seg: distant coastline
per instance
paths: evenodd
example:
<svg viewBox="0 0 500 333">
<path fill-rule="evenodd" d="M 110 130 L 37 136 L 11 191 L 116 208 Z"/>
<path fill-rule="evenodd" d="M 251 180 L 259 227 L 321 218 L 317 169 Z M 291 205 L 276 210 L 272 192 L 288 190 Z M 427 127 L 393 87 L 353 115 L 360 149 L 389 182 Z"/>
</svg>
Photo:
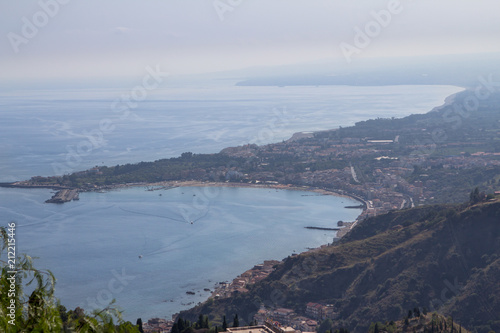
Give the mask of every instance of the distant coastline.
<svg viewBox="0 0 500 333">
<path fill-rule="evenodd" d="M 337 190 L 333 187 L 327 188 L 305 185 L 306 186 L 288 184 L 284 182 L 279 182 L 275 181 L 270 178 L 257 178 L 264 180 L 257 183 L 255 181 L 249 182 L 242 178 L 238 181 L 223 181 L 222 176 L 220 181 L 188 180 L 172 180 L 156 182 L 140 182 L 116 183 L 108 185 L 94 185 L 80 188 L 54 185 L 42 185 L 37 184 L 29 185 L 28 182 L 4 183 L 0 184 L 0 187 L 23 188 L 50 188 L 56 190 L 72 189 L 84 192 L 94 192 L 109 191 L 131 187 L 151 187 L 151 190 L 156 190 L 152 187 L 158 187 L 158 189 L 166 189 L 176 187 L 223 187 L 254 188 L 284 190 L 304 191 L 315 193 L 319 195 L 329 195 L 350 198 L 362 203 L 363 207 L 363 211 L 354 222 L 343 222 L 343 228 L 337 232 L 336 238 L 340 238 L 346 235 L 358 222 L 362 220 L 360 217 L 366 212 L 370 210 L 374 210 L 372 205 L 366 200 L 373 200 L 371 196 L 360 197 L 345 190 Z M 338 140 L 340 145 L 348 146 L 352 151 L 359 152 L 358 147 L 365 149 L 378 149 L 380 156 L 393 156 L 386 152 L 391 150 L 394 144 L 403 145 L 411 145 L 411 141 L 404 143 L 400 143 L 397 139 L 385 140 L 391 143 L 381 142 L 369 142 L 373 141 L 393 138 L 392 134 L 388 134 L 384 136 L 376 132 L 381 137 L 372 137 L 373 140 L 363 139 L 361 136 L 370 138 L 370 134 L 359 134 L 359 138 L 351 132 L 345 139 L 336 139 L 332 134 L 334 130 L 327 131 L 315 132 L 315 134 L 322 135 L 325 140 Z M 369 191 L 377 187 L 372 184 L 379 185 L 387 181 L 387 185 L 403 185 L 408 186 L 408 193 L 411 189 L 411 194 L 417 196 L 422 196 L 425 188 L 419 179 L 415 180 L 410 184 L 402 183 L 402 176 L 389 169 L 387 173 L 381 166 L 380 179 L 377 183 L 374 179 L 370 185 L 365 187 L 364 191 Z M 463 92 L 458 92 L 447 97 L 443 105 L 434 108 L 425 115 L 419 115 L 420 118 L 428 117 L 430 120 L 441 119 L 439 113 L 445 108 L 456 103 L 460 102 L 460 97 Z M 408 133 L 421 137 L 422 130 L 416 122 L 403 123 L 403 120 L 398 120 L 399 122 L 397 129 L 399 130 L 404 127 L 399 125 L 405 125 L 412 130 Z M 359 186 L 352 167 L 350 173 L 348 167 L 344 167 L 347 181 L 345 184 L 353 186 L 346 186 L 347 189 Z M 248 145 L 244 147 L 239 147 L 241 151 L 230 148 L 227 156 L 244 156 L 252 149 L 257 149 Z M 412 196 L 402 197 L 403 201 L 401 205 L 386 207 L 382 204 L 382 208 L 387 209 L 401 209 L 409 206 L 413 206 Z M 390 172 L 394 179 L 386 179 L 382 177 Z M 430 173 L 434 170 L 442 170 L 440 169 L 429 169 L 425 175 L 428 179 Z M 387 158 L 388 162 L 395 160 L 395 164 L 401 156 L 397 158 Z M 456 159 L 463 161 L 463 156 L 459 155 Z M 412 152 L 418 148 L 411 146 Z M 373 126 L 373 131 L 377 130 L 377 126 Z M 384 121 L 389 122 L 392 120 L 380 120 L 380 122 Z M 301 139 L 300 134 L 294 136 Z M 453 146 L 454 142 L 446 142 Z M 493 111 L 491 115 L 498 116 Z M 371 123 L 365 122 L 365 127 Z M 309 133 L 305 132 L 306 136 L 306 141 Z M 351 127 L 354 133 L 355 126 Z M 494 165 L 495 160 L 492 160 L 492 165 Z M 395 166 L 401 168 L 401 164 Z M 336 176 L 341 173 L 340 172 L 331 177 Z M 413 183 L 418 181 L 420 185 Z M 182 178 L 192 177 L 189 175 Z M 312 252 L 318 249 L 311 249 Z M 346 133 L 346 128 L 342 130 Z M 220 165 L 224 165 L 223 160 Z M 408 161 L 407 165 L 412 165 Z M 412 202 L 407 202 L 409 198 Z M 316 138 L 310 138 L 311 141 Z M 468 158 L 477 158 L 473 156 Z M 285 145 L 284 141 L 281 145 Z M 482 148 L 474 148 L 479 150 Z M 95 172 L 99 172 L 98 168 Z M 451 163 L 447 160 L 446 163 Z M 334 132 L 341 132 L 339 130 Z M 466 170 L 466 167 L 462 167 Z M 445 178 L 439 178 L 440 180 Z M 315 185 L 320 183 L 314 183 Z M 375 211 L 375 214 L 379 213 Z"/>
</svg>

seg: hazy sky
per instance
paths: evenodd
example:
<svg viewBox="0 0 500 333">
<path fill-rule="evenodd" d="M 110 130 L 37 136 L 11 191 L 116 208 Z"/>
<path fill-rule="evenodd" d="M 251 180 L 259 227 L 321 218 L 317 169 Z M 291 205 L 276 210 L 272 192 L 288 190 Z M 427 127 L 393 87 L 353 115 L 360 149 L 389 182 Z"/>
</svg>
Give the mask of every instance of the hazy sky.
<svg viewBox="0 0 500 333">
<path fill-rule="evenodd" d="M 434 54 L 500 52 L 500 0 L 347 0 L 60 0 L 20 1 L 0 0 L 0 80 L 17 79 L 84 78 L 140 75 L 146 66 L 157 66 L 174 74 L 208 72 L 259 65 L 287 64 L 320 59 L 345 59 L 340 44 L 357 47 L 350 57 L 352 62 L 364 57 Z M 362 40 L 355 44 L 356 27 L 362 30 L 370 29 L 369 46 Z M 381 13 L 391 13 L 391 18 L 382 15 L 377 24 L 373 11 Z"/>
</svg>

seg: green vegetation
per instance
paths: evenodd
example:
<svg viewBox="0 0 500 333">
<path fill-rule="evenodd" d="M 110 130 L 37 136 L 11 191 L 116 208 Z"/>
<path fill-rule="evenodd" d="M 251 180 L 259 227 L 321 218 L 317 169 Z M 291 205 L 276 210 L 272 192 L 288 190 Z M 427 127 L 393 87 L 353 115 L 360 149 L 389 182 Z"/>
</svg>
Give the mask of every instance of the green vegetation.
<svg viewBox="0 0 500 333">
<path fill-rule="evenodd" d="M 453 318 L 449 317 L 447 318 L 435 312 L 431 314 L 423 313 L 418 312 L 415 316 L 415 312 L 410 310 L 408 316 L 401 320 L 397 321 L 373 322 L 370 326 L 368 330 L 369 333 L 379 333 L 383 332 L 394 333 L 412 332 L 435 333 L 445 332 L 466 333 L 469 332 L 461 326 L 453 322 Z M 418 311 L 420 309 L 414 308 Z"/>
<path fill-rule="evenodd" d="M 69 311 L 54 298 L 55 276 L 48 270 L 41 270 L 34 267 L 32 258 L 25 254 L 16 258 L 14 265 L 12 260 L 7 261 L 1 260 L 2 270 L 0 281 L 0 331 L 5 333 L 24 332 L 62 332 L 109 333 L 113 332 L 128 333 L 140 332 L 138 328 L 129 322 L 124 322 L 121 318 L 121 314 L 114 306 L 113 302 L 107 307 L 100 311 L 95 311 L 91 314 L 85 314 L 84 310 L 80 308 Z M 5 254 L 9 240 L 9 230 L 1 226 L 0 231 L 0 257 Z M 34 289 L 29 295 L 24 293 L 25 288 Z"/>
<path fill-rule="evenodd" d="M 187 152 L 178 157 L 134 164 L 104 166 L 57 177 L 33 177 L 27 184 L 49 186 L 60 186 L 90 190 L 102 187 L 120 184 L 188 180 L 224 182 L 260 182 L 271 181 L 284 184 L 316 186 L 368 196 L 366 187 L 377 190 L 382 185 L 397 193 L 415 195 L 409 189 L 410 185 L 423 187 L 424 197 L 421 203 L 459 203 L 467 200 L 470 190 L 478 186 L 481 192 L 490 193 L 500 190 L 500 155 L 494 155 L 500 153 L 500 93 L 491 94 L 489 98 L 478 101 L 477 107 L 470 112 L 463 107 L 475 92 L 470 90 L 455 95 L 453 103 L 425 114 L 413 115 L 399 119 L 377 119 L 358 122 L 354 126 L 313 133 L 312 137 L 260 146 L 250 145 L 234 148 L 227 148 L 217 154 L 195 154 Z M 345 175 L 344 170 L 352 165 L 359 180 Z M 384 144 L 374 143 L 370 140 L 392 140 L 395 142 Z M 394 185 L 387 181 L 388 176 L 397 176 Z"/>
<path fill-rule="evenodd" d="M 222 327 L 217 326 L 213 326 L 209 321 L 208 316 L 200 314 L 197 321 L 192 322 L 181 317 L 177 318 L 172 328 L 171 333 L 212 333 L 225 332 L 228 326 L 227 325 L 225 315 Z M 233 327 L 239 327 L 238 318 L 237 313 L 234 317 Z"/>
<path fill-rule="evenodd" d="M 366 219 L 334 245 L 285 259 L 269 277 L 247 288 L 249 293 L 240 293 L 228 299 L 211 300 L 182 314 L 187 319 L 177 323 L 176 333 L 191 333 L 195 330 L 219 330 L 210 326 L 209 321 L 227 328 L 226 315 L 235 327 L 253 322 L 253 315 L 263 306 L 270 308 L 286 307 L 304 315 L 306 302 L 332 304 L 337 311 L 338 319 L 320 325 L 320 333 L 342 331 L 341 327 L 356 331 L 393 332 L 418 330 L 432 332 L 456 331 L 454 322 L 434 314 L 429 315 L 427 309 L 444 314 L 479 333 L 500 330 L 500 284 L 500 204 L 493 193 L 500 190 L 500 93 L 492 93 L 488 98 L 479 100 L 473 109 L 465 103 L 474 99 L 474 90 L 468 90 L 456 95 L 452 103 L 422 115 L 414 115 L 400 119 L 377 119 L 360 122 L 354 126 L 315 133 L 310 137 L 262 146 L 252 145 L 225 149 L 217 154 L 201 154 L 183 153 L 180 157 L 111 167 L 99 167 L 58 177 L 34 177 L 21 186 L 57 186 L 92 190 L 110 185 L 182 180 L 226 182 L 267 182 L 320 187 L 357 195 L 366 200 L 377 201 L 387 214 L 372 213 L 379 216 Z M 78 311 L 68 312 L 61 308 L 57 317 L 56 305 L 52 299 L 52 276 L 48 272 L 37 277 L 39 293 L 22 303 L 26 309 L 20 317 L 25 325 L 34 325 L 33 316 L 40 316 L 51 325 L 64 325 L 66 317 L 70 326 L 83 329 L 87 323 L 109 327 L 114 326 L 108 317 L 96 312 L 92 318 Z M 419 208 L 396 211 L 391 210 L 401 207 L 409 207 L 412 199 Z M 390 322 L 376 322 L 381 318 L 387 318 Z M 381 143 L 372 140 L 389 140 Z"/>
<path fill-rule="evenodd" d="M 248 287 L 249 292 L 226 299 L 215 300 L 182 313 L 183 318 L 191 318 L 200 313 L 207 314 L 211 320 L 217 322 L 225 313 L 238 313 L 247 324 L 261 306 L 290 308 L 299 314 L 304 314 L 306 302 L 333 304 L 338 314 L 338 319 L 333 320 L 334 326 L 325 328 L 332 330 L 343 327 L 356 331 L 367 331 L 371 323 L 382 318 L 395 321 L 405 316 L 410 324 L 422 317 L 429 318 L 428 309 L 453 317 L 455 322 L 481 333 L 500 330 L 500 321 L 497 315 L 500 311 L 500 286 L 497 282 L 500 272 L 500 201 L 471 204 L 428 206 L 390 213 L 365 220 L 334 245 L 285 259 L 268 278 Z"/>
</svg>

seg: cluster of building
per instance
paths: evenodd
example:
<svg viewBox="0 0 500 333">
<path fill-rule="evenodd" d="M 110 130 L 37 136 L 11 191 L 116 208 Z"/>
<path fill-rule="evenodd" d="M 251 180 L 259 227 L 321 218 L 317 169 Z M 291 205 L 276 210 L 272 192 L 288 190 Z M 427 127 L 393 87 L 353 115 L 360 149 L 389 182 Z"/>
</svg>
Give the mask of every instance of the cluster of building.
<svg viewBox="0 0 500 333">
<path fill-rule="evenodd" d="M 238 327 L 232 328 L 228 328 L 226 332 L 233 333 L 302 333 L 291 327 L 282 326 L 278 323 L 268 321 L 268 322 L 254 326 Z"/>
<path fill-rule="evenodd" d="M 233 281 L 229 283 L 225 282 L 219 282 L 218 285 L 212 295 L 214 299 L 224 298 L 233 296 L 238 293 L 243 293 L 248 292 L 247 286 L 255 283 L 262 280 L 274 271 L 274 266 L 281 262 L 274 260 L 266 260 L 263 264 L 255 265 L 252 269 L 248 270 L 237 277 Z"/>
<path fill-rule="evenodd" d="M 227 329 L 227 332 L 232 333 L 301 333 L 296 330 L 290 327 L 286 327 L 282 326 L 277 323 L 269 322 L 265 322 L 265 323 L 254 326 L 236 327 Z"/>
<path fill-rule="evenodd" d="M 337 314 L 334 310 L 333 305 L 310 302 L 306 304 L 305 315 L 297 314 L 294 310 L 285 308 L 267 309 L 262 308 L 253 317 L 256 326 L 227 328 L 227 332 L 232 333 L 292 333 L 315 332 L 320 322 L 328 318 L 333 319 L 337 318 Z M 175 315 L 172 320 L 168 320 L 161 318 L 153 318 L 148 320 L 148 322 L 143 323 L 143 329 L 144 333 L 170 333 L 175 321 Z"/>
<path fill-rule="evenodd" d="M 148 320 L 148 322 L 143 323 L 143 329 L 144 333 L 170 333 L 174 323 L 174 321 L 161 318 L 153 318 Z"/>
<path fill-rule="evenodd" d="M 435 180 L 420 179 L 409 182 L 409 177 L 414 171 L 414 166 L 417 165 L 425 169 L 440 168 L 451 171 L 481 167 L 500 166 L 500 153 L 477 152 L 472 154 L 463 152 L 453 156 L 426 158 L 419 154 L 403 154 L 399 157 L 395 156 L 395 150 L 404 148 L 410 151 L 427 151 L 425 145 L 405 145 L 400 142 L 398 135 L 394 139 L 384 140 L 351 137 L 341 138 L 310 138 L 304 142 L 290 141 L 263 146 L 249 145 L 224 149 L 223 153 L 236 157 L 242 157 L 255 161 L 252 172 L 238 175 L 241 182 L 269 184 L 289 184 L 327 189 L 332 189 L 343 194 L 348 194 L 364 201 L 367 208 L 361 218 L 383 214 L 391 210 L 406 208 L 422 203 L 432 202 L 435 195 Z M 340 166 L 334 161 L 367 161 L 358 165 Z M 441 149 L 459 149 L 454 142 L 443 144 Z"/>
<path fill-rule="evenodd" d="M 334 309 L 333 305 L 310 302 L 306 306 L 304 314 L 297 314 L 293 309 L 281 308 L 262 308 L 254 315 L 253 320 L 260 326 L 256 327 L 248 328 L 253 333 L 269 333 L 269 329 L 274 333 L 286 333 L 315 332 L 320 322 L 328 318 L 334 319 L 338 316 Z M 244 287 L 261 280 L 270 274 L 280 261 L 270 260 L 256 266 L 235 278 L 231 283 L 219 283 L 219 287 L 211 294 L 215 298 L 221 298 L 233 296 L 238 293 L 243 293 L 249 291 Z M 143 329 L 145 333 L 149 333 L 158 332 L 163 333 L 171 331 L 174 321 L 158 318 L 154 318 L 143 324 Z M 228 328 L 228 332 L 236 332 L 240 333 L 245 332 L 245 328 Z"/>
<path fill-rule="evenodd" d="M 254 321 L 260 325 L 263 325 L 267 323 L 272 323 L 278 327 L 288 327 L 296 331 L 307 332 L 315 332 L 318 325 L 322 321 L 326 319 L 335 319 L 337 316 L 333 305 L 310 302 L 311 303 L 307 303 L 304 315 L 298 314 L 292 309 L 283 308 L 269 309 L 260 309 L 254 316 Z"/>
</svg>

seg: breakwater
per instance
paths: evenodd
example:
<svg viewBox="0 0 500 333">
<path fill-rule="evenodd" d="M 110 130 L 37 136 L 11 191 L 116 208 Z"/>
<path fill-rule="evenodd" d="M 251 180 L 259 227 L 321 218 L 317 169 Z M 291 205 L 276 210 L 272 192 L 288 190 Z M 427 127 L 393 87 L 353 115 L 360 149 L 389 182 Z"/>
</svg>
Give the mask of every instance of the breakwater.
<svg viewBox="0 0 500 333">
<path fill-rule="evenodd" d="M 56 203 L 60 204 L 74 200 L 79 200 L 79 195 L 77 190 L 75 189 L 65 189 L 57 192 L 52 198 L 45 201 L 47 203 Z"/>
<path fill-rule="evenodd" d="M 320 227 L 308 226 L 304 228 L 308 229 L 319 230 L 336 231 L 338 231 L 342 228 L 334 228 Z"/>
</svg>

